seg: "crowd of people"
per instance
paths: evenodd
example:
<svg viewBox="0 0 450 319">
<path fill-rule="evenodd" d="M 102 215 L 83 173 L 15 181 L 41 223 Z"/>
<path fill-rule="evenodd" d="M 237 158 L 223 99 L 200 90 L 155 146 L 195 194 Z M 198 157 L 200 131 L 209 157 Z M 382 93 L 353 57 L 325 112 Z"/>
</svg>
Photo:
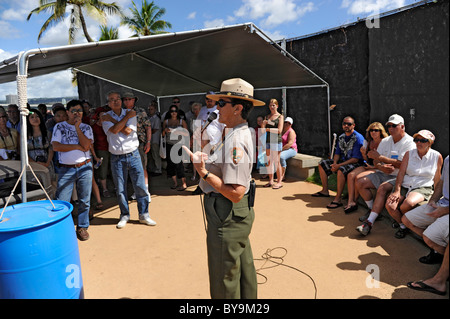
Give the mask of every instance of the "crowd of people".
<svg viewBox="0 0 450 319">
<path fill-rule="evenodd" d="M 149 215 L 150 192 L 149 177 L 162 175 L 162 158 L 167 161 L 167 177 L 172 179 L 171 189 L 183 191 L 187 188 L 185 170 L 194 167 L 192 181 L 198 176 L 196 165 L 182 160 L 182 148 L 176 144 L 188 145 L 192 151 L 201 150 L 211 155 L 218 152 L 225 137 L 225 125 L 211 114 L 219 115 L 218 108 L 229 102 L 216 98 L 215 92 L 207 92 L 204 105 L 193 101 L 187 113 L 180 108 L 180 98 L 174 97 L 168 111 L 160 115 L 156 100 L 147 107 L 137 106 L 138 98 L 131 92 L 111 92 L 107 93 L 107 105 L 94 108 L 87 100 L 72 100 L 65 105 L 56 102 L 49 113 L 44 103 L 31 110 L 27 119 L 27 145 L 29 161 L 39 163 L 49 169 L 56 187 L 55 199 L 68 201 L 77 200 L 78 206 L 77 238 L 87 240 L 91 207 L 98 210 L 103 208 L 102 198 L 112 197 L 107 181 L 109 176 L 113 179 L 120 212 L 117 228 L 124 228 L 130 218 L 129 199 L 136 199 L 141 223 L 152 226 L 157 224 Z M 342 122 L 342 134 L 337 138 L 335 151 L 332 158 L 322 160 L 318 167 L 322 188 L 314 197 L 329 197 L 328 179 L 331 174 L 337 174 L 337 192 L 327 209 L 342 207 L 346 215 L 358 209 L 358 197 L 362 198 L 368 208 L 367 213 L 359 218 L 361 224 L 355 229 L 365 237 L 374 231 L 374 224 L 384 208 L 397 223 L 396 238 L 403 239 L 410 230 L 422 237 L 430 249 L 430 254 L 421 258 L 421 262 L 429 264 L 447 260 L 447 265 L 442 271 L 448 275 L 448 227 L 449 188 L 448 155 L 444 160 L 441 154 L 432 148 L 435 138 L 433 132 L 423 129 L 410 136 L 406 131 L 403 117 L 394 113 L 384 125 L 378 122 L 370 123 L 363 135 L 357 131 L 354 117 L 346 116 Z M 288 160 L 299 152 L 292 119 L 280 113 L 277 99 L 271 99 L 268 104 L 270 112 L 264 117 L 258 117 L 254 133 L 255 149 L 253 168 L 259 169 L 269 180 L 263 187 L 282 188 Z M 0 159 L 20 159 L 20 125 L 18 106 L 11 103 L 6 109 L 0 106 Z M 409 288 L 442 293 L 442 285 L 433 287 L 431 278 L 428 282 L 409 282 Z M 345 206 L 341 198 L 346 184 L 348 191 L 348 200 Z M 131 196 L 126 193 L 129 176 L 134 192 Z M 239 160 L 240 154 L 234 149 L 233 161 Z M 203 193 L 199 185 L 193 194 Z M 96 198 L 96 205 L 91 205 L 91 196 Z M 207 134 L 198 138 L 204 130 Z"/>
<path fill-rule="evenodd" d="M 336 150 L 332 158 L 322 160 L 319 164 L 319 171 L 323 189 L 311 195 L 315 197 L 330 197 L 328 186 L 328 177 L 333 173 L 337 175 L 337 194 L 326 208 L 333 209 L 343 206 L 344 212 L 348 214 L 358 209 L 357 199 L 360 195 L 368 208 L 367 213 L 359 218 L 361 224 L 355 228 L 361 235 L 366 236 L 373 232 L 375 222 L 384 208 L 395 221 L 394 225 L 397 229 L 394 236 L 399 239 L 403 239 L 410 230 L 418 234 L 430 248 L 430 254 L 420 258 L 419 261 L 426 264 L 442 263 L 439 272 L 433 277 L 427 280 L 407 283 L 409 288 L 445 295 L 445 282 L 448 278 L 449 206 L 449 155 L 444 159 L 440 153 L 431 148 L 436 138 L 430 130 L 422 129 L 411 136 L 407 133 L 403 117 L 397 114 L 392 114 L 386 123 L 387 133 L 381 123 L 377 122 L 372 123 L 367 127 L 365 137 L 355 130 L 356 124 L 354 119 L 348 116 L 343 119 L 342 126 L 344 132 L 337 138 Z M 342 193 L 347 182 L 348 200 L 346 207 L 342 202 Z"/>
</svg>

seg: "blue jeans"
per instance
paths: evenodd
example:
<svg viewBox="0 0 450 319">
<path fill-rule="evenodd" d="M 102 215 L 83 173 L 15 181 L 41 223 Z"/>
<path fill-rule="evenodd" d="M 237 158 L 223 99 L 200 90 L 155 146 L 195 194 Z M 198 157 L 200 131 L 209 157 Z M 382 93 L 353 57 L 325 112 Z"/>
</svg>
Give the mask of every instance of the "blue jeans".
<svg viewBox="0 0 450 319">
<path fill-rule="evenodd" d="M 297 152 L 295 149 L 291 148 L 290 149 L 282 151 L 280 154 L 280 163 L 282 167 L 287 167 L 287 163 L 286 161 L 290 158 L 294 157 L 297 153 Z"/>
<path fill-rule="evenodd" d="M 145 181 L 144 172 L 138 148 L 134 151 L 123 155 L 117 155 L 111 154 L 111 166 L 113 178 L 116 188 L 116 193 L 119 201 L 119 205 L 121 213 L 120 217 L 126 216 L 130 215 L 128 203 L 127 188 L 127 183 L 128 175 L 129 173 L 136 197 L 139 216 L 141 218 L 149 215 L 148 211 L 149 201 L 149 193 Z"/>
<path fill-rule="evenodd" d="M 66 167 L 58 167 L 58 178 L 57 189 L 55 199 L 70 202 L 75 182 L 78 199 L 78 222 L 77 224 L 79 228 L 89 228 L 89 221 L 90 199 L 91 197 L 93 173 L 92 162 L 91 162 L 79 167 L 70 168 Z"/>
</svg>

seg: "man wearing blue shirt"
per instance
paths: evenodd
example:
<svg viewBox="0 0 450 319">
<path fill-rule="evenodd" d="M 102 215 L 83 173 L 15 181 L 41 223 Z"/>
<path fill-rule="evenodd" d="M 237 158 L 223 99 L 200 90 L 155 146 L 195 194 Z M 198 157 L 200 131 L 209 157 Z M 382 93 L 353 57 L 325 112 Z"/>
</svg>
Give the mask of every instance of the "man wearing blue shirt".
<svg viewBox="0 0 450 319">
<path fill-rule="evenodd" d="M 343 206 L 341 199 L 341 195 L 345 185 L 347 174 L 356 168 L 363 165 L 363 158 L 360 149 L 363 145 L 364 137 L 355 130 L 355 122 L 353 118 L 348 116 L 343 119 L 342 125 L 344 133 L 340 135 L 337 142 L 335 154 L 332 159 L 325 159 L 319 162 L 319 172 L 322 184 L 322 190 L 312 195 L 314 197 L 329 197 L 328 186 L 328 176 L 333 173 L 337 173 L 337 191 L 334 200 L 326 207 L 332 209 Z"/>
</svg>

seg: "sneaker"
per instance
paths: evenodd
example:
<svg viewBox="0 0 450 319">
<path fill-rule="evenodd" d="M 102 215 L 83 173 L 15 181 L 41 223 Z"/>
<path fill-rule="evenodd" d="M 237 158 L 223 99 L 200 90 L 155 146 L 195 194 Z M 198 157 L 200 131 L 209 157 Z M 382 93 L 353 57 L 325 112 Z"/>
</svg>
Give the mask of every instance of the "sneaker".
<svg viewBox="0 0 450 319">
<path fill-rule="evenodd" d="M 432 250 L 431 249 L 429 255 L 419 258 L 419 262 L 426 264 L 437 264 L 442 263 L 443 259 L 443 255 L 440 254 Z"/>
<path fill-rule="evenodd" d="M 89 233 L 87 232 L 87 228 L 77 228 L 76 232 L 77 238 L 81 241 L 85 241 L 89 239 Z"/>
<path fill-rule="evenodd" d="M 140 216 L 139 218 L 139 222 L 150 226 L 155 226 L 156 224 L 156 222 L 151 219 L 151 218 L 147 216 L 142 218 Z"/>
<path fill-rule="evenodd" d="M 370 232 L 372 228 L 372 223 L 371 223 L 366 220 L 366 221 L 363 222 L 363 224 L 355 228 L 362 234 L 362 235 L 367 236 Z"/>
<path fill-rule="evenodd" d="M 129 216 L 127 215 L 120 217 L 119 223 L 116 226 L 117 229 L 121 229 L 125 227 L 129 219 Z"/>
<path fill-rule="evenodd" d="M 135 193 L 133 193 L 130 198 L 132 200 L 136 200 L 136 196 Z"/>
</svg>

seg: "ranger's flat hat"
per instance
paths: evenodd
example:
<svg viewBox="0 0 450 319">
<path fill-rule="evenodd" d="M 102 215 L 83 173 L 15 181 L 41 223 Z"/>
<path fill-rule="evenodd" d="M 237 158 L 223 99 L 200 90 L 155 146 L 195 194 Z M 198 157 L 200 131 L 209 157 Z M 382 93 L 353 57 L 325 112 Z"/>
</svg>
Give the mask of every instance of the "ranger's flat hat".
<svg viewBox="0 0 450 319">
<path fill-rule="evenodd" d="M 213 94 L 209 94 L 205 96 L 212 100 L 217 101 L 223 97 L 234 98 L 245 100 L 252 102 L 253 106 L 261 106 L 265 105 L 265 102 L 258 100 L 254 99 L 253 96 L 254 89 L 252 85 L 244 80 L 240 78 L 232 78 L 222 82 L 220 92 Z"/>
</svg>

